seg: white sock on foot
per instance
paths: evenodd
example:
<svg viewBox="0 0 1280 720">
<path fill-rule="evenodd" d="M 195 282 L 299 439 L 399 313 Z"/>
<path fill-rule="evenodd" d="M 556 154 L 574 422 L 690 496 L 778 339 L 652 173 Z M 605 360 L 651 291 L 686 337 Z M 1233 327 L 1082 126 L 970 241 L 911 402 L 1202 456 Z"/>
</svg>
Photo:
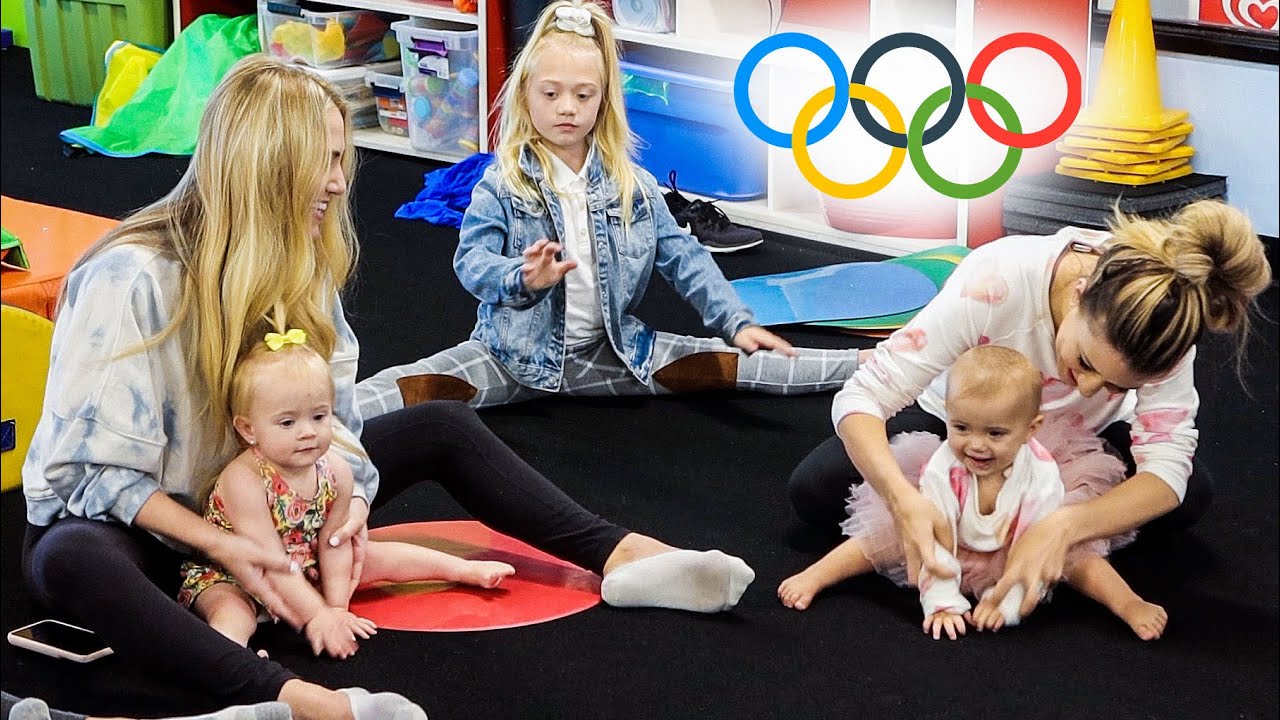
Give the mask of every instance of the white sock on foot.
<svg viewBox="0 0 1280 720">
<path fill-rule="evenodd" d="M 614 607 L 657 607 L 707 613 L 719 612 L 733 608 L 755 577 L 754 571 L 741 559 L 716 550 L 701 552 L 689 550 L 676 550 L 634 561 L 618 568 L 604 577 L 600 588 L 603 601 Z"/>
<path fill-rule="evenodd" d="M 50 720 L 51 712 L 48 706 L 44 701 L 37 698 L 26 698 L 16 703 L 10 710 L 8 716 L 9 720 Z"/>
<path fill-rule="evenodd" d="M 355 687 L 338 690 L 348 695 L 354 720 L 427 720 L 427 715 L 421 707 L 398 694 L 387 692 L 372 694 L 362 688 Z"/>
</svg>

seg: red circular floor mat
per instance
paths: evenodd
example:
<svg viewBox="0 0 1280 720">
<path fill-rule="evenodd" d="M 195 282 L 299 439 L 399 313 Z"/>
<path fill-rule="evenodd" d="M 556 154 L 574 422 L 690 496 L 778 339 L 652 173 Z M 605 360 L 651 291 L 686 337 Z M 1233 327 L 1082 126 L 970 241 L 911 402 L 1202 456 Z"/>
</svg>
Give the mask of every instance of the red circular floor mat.
<svg viewBox="0 0 1280 720">
<path fill-rule="evenodd" d="M 514 566 L 517 572 L 492 591 L 445 582 L 423 582 L 381 586 L 358 591 L 351 600 L 351 611 L 387 629 L 439 632 L 491 630 L 523 626 L 558 619 L 587 609 L 600 602 L 598 576 L 538 550 L 522 542 L 496 532 L 475 521 L 441 521 L 404 524 L 370 529 L 370 540 L 408 542 L 469 559 L 501 561 Z"/>
</svg>

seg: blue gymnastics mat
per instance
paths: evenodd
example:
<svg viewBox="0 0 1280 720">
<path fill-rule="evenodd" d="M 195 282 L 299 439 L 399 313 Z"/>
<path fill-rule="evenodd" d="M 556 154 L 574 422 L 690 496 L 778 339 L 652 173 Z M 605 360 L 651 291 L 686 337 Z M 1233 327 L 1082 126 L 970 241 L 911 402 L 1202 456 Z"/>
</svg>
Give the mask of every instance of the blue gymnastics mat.
<svg viewBox="0 0 1280 720">
<path fill-rule="evenodd" d="M 741 299 L 755 314 L 758 323 L 764 326 L 875 317 L 907 312 L 921 308 L 936 295 L 938 287 L 927 275 L 907 265 L 878 262 L 840 264 L 787 273 L 742 278 L 731 283 Z"/>
</svg>

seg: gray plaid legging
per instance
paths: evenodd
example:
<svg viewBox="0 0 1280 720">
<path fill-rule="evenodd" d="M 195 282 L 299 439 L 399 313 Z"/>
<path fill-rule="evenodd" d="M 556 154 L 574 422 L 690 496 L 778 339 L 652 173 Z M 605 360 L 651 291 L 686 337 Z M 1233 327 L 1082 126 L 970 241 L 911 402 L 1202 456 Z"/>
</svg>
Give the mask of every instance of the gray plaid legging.
<svg viewBox="0 0 1280 720">
<path fill-rule="evenodd" d="M 356 384 L 356 397 L 360 412 L 366 419 L 402 408 L 403 403 L 396 379 L 408 376 L 435 374 L 460 378 L 478 390 L 468 404 L 478 408 L 515 403 L 557 394 L 588 396 L 658 395 L 672 392 L 652 378 L 643 384 L 630 372 L 605 338 L 567 349 L 561 389 L 558 393 L 533 389 L 519 384 L 479 341 L 470 340 L 414 363 L 390 367 Z M 839 388 L 858 366 L 858 350 L 797 349 L 798 357 L 792 358 L 771 350 L 749 354 L 720 340 L 658 332 L 655 337 L 653 363 L 655 372 L 677 360 L 696 353 L 727 352 L 738 354 L 737 389 L 784 395 L 825 391 Z"/>
</svg>

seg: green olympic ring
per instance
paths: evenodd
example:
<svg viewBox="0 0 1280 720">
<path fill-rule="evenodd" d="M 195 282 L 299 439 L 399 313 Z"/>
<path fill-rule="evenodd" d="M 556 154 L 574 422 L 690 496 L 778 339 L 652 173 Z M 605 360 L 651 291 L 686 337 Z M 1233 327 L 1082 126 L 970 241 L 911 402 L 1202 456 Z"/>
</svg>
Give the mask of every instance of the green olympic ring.
<svg viewBox="0 0 1280 720">
<path fill-rule="evenodd" d="M 926 125 L 933 111 L 949 99 L 952 88 L 948 85 L 935 92 L 925 99 L 912 117 L 907 134 L 907 149 L 912 165 L 922 180 L 935 191 L 952 198 L 966 200 L 974 199 L 992 193 L 1012 177 L 1021 159 L 1022 148 L 1009 146 L 1004 162 L 992 175 L 981 181 L 966 184 L 953 182 L 942 177 L 930 166 L 924 153 L 923 140 Z M 976 99 L 994 108 L 1004 122 L 1008 131 L 1019 134 L 1022 130 L 1020 121 L 1012 105 L 995 90 L 979 84 L 967 83 L 965 87 L 965 97 Z"/>
</svg>

